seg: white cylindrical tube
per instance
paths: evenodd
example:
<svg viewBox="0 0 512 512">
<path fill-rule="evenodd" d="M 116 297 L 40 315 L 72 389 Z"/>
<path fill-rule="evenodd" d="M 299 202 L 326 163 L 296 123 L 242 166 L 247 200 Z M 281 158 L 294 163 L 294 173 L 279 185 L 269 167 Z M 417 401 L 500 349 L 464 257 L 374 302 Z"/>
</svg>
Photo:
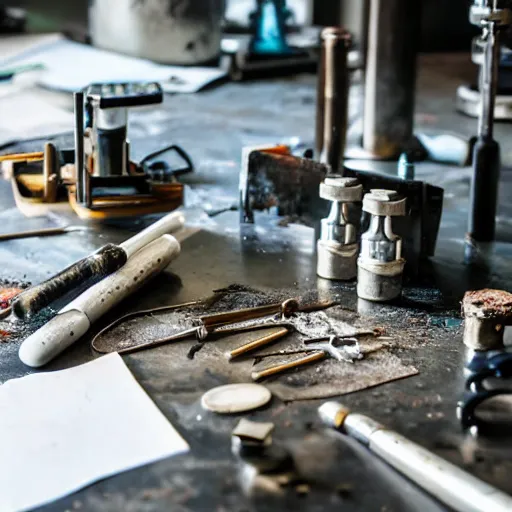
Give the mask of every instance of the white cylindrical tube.
<svg viewBox="0 0 512 512">
<path fill-rule="evenodd" d="M 438 499 L 456 510 L 463 512 L 510 512 L 512 508 L 512 498 L 506 494 L 414 443 L 402 436 L 392 431 L 383 429 L 375 432 L 370 436 L 370 449 L 385 460 L 396 469 L 404 474 Z"/>
<path fill-rule="evenodd" d="M 164 235 L 143 248 L 131 257 L 123 267 L 87 290 L 66 306 L 55 317 L 25 340 L 19 349 L 19 357 L 24 364 L 33 367 L 39 367 L 46 364 L 86 333 L 91 325 L 104 314 L 143 285 L 150 279 L 165 269 L 180 253 L 180 245 L 172 235 Z"/>
<path fill-rule="evenodd" d="M 367 416 L 352 413 L 342 405 L 335 402 L 327 402 L 319 408 L 320 417 L 325 424 L 345 432 L 367 446 L 389 464 L 441 501 L 460 512 L 508 512 L 512 510 L 512 497 L 477 478 L 395 432 L 387 429 Z"/>
<path fill-rule="evenodd" d="M 124 250 L 128 258 L 130 258 L 138 251 L 151 242 L 166 234 L 175 232 L 184 226 L 185 219 L 183 213 L 179 212 L 172 212 L 146 228 L 136 235 L 122 243 L 120 245 Z"/>
</svg>

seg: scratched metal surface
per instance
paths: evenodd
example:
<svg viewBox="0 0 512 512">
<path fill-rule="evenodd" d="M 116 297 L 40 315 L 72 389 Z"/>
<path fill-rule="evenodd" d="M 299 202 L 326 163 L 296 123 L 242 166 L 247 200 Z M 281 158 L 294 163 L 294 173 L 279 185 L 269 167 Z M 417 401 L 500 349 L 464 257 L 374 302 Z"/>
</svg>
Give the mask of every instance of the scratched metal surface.
<svg viewBox="0 0 512 512">
<path fill-rule="evenodd" d="M 240 150 L 242 145 L 298 139 L 309 144 L 314 132 L 314 78 L 306 76 L 295 79 L 225 85 L 196 95 L 167 97 L 163 109 L 143 111 L 133 118 L 131 134 L 132 146 L 139 157 L 172 140 L 183 145 L 192 155 L 198 171 L 188 178 L 187 201 L 203 230 L 183 243 L 182 255 L 161 278 L 108 315 L 100 325 L 127 311 L 202 298 L 214 290 L 236 282 L 269 289 L 292 288 L 321 290 L 324 295 L 343 293 L 352 308 L 356 308 L 354 287 L 337 287 L 316 279 L 312 233 L 302 228 L 272 229 L 264 222 L 240 232 L 235 211 L 209 217 L 201 212 L 228 209 L 236 203 Z M 213 363 L 200 358 L 183 364 L 181 371 L 169 370 L 174 348 L 170 346 L 125 357 L 126 363 L 155 402 L 191 445 L 191 453 L 107 479 L 43 509 L 47 510 L 144 511 L 183 510 L 247 511 L 258 510 L 324 510 L 405 511 L 445 509 L 351 441 L 322 430 L 316 418 L 317 401 L 283 403 L 275 399 L 263 410 L 245 415 L 256 420 L 269 420 L 276 423 L 274 439 L 287 443 L 297 456 L 303 470 L 317 482 L 308 496 L 300 497 L 291 489 L 282 497 L 260 495 L 249 498 L 241 491 L 238 468 L 230 451 L 230 433 L 240 416 L 220 417 L 201 411 L 200 396 L 209 388 L 226 382 Z M 512 468 L 512 439 L 471 440 L 463 435 L 455 417 L 455 405 L 462 390 L 464 353 L 459 328 L 446 327 L 434 344 L 428 324 L 444 313 L 453 319 L 464 289 L 489 284 L 511 290 L 510 248 L 506 243 L 495 246 L 490 271 L 475 271 L 462 264 L 462 238 L 464 234 L 469 170 L 428 164 L 419 167 L 417 174 L 447 188 L 447 203 L 437 254 L 424 274 L 431 287 L 440 289 L 446 300 L 446 309 L 436 310 L 429 294 L 413 293 L 414 308 L 398 310 L 405 318 L 422 317 L 417 336 L 425 336 L 421 351 L 403 351 L 401 356 L 420 370 L 419 376 L 342 397 L 349 406 L 378 420 L 504 490 L 512 493 L 509 475 Z M 38 281 L 108 241 L 119 242 L 141 226 L 92 227 L 90 231 L 53 238 L 7 242 L 0 246 L 3 278 Z M 417 122 L 421 128 L 449 130 L 468 135 L 474 132 L 475 122 L 452 112 L 455 87 L 468 73 L 467 66 L 441 60 L 426 60 L 420 79 Z M 0 182 L 1 228 L 4 232 L 32 227 L 45 221 L 26 221 L 14 210 L 7 183 Z M 18 342 L 0 344 L 0 381 L 30 373 L 17 359 Z M 49 365 L 48 370 L 70 367 L 93 358 L 86 339 Z M 504 173 L 501 213 L 510 212 L 510 173 Z M 501 215 L 500 237 L 508 239 L 510 215 Z M 511 126 L 500 125 L 497 131 L 502 142 L 512 134 Z M 336 484 L 350 484 L 351 491 L 341 495 L 332 489 Z M 358 112 L 359 99 L 357 87 L 352 98 L 353 115 Z M 512 163 L 509 146 L 503 147 L 505 161 Z M 398 311 L 383 309 L 383 322 Z"/>
</svg>

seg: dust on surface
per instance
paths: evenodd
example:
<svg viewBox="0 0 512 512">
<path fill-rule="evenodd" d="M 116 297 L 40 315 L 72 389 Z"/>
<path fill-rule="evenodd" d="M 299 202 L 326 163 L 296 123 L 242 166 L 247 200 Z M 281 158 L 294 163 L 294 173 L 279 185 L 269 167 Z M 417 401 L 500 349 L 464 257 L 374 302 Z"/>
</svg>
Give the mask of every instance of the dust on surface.
<svg viewBox="0 0 512 512">
<path fill-rule="evenodd" d="M 236 327 L 246 327 L 264 322 L 264 328 L 240 333 L 215 336 L 200 342 L 193 336 L 187 339 L 166 344 L 156 349 L 142 351 L 134 355 L 142 366 L 157 357 L 167 370 L 186 375 L 187 382 L 196 382 L 199 389 L 213 375 L 218 383 L 251 382 L 251 372 L 305 355 L 303 339 L 333 335 L 357 337 L 364 358 L 353 363 L 343 362 L 328 359 L 275 376 L 263 382 L 278 396 L 286 401 L 329 397 L 348 393 L 418 374 L 414 361 L 418 350 L 427 345 L 446 344 L 447 332 L 444 326 L 444 317 L 435 318 L 424 312 L 396 306 L 385 306 L 385 313 L 366 316 L 357 312 L 354 304 L 340 299 L 341 305 L 336 305 L 324 310 L 307 313 L 300 312 L 290 318 L 282 319 L 277 315 L 241 323 Z M 300 293 L 296 290 L 283 290 L 268 292 L 239 285 L 232 285 L 213 294 L 191 307 L 145 315 L 119 325 L 99 338 L 96 343 L 105 349 L 115 350 L 169 336 L 200 324 L 199 317 L 209 314 L 283 302 L 290 298 L 297 298 L 303 307 L 320 301 L 317 290 Z M 257 351 L 229 362 L 227 356 L 229 351 L 275 331 L 283 322 L 290 327 L 290 334 Z M 147 384 L 158 389 L 169 386 L 167 377 L 154 375 Z"/>
</svg>

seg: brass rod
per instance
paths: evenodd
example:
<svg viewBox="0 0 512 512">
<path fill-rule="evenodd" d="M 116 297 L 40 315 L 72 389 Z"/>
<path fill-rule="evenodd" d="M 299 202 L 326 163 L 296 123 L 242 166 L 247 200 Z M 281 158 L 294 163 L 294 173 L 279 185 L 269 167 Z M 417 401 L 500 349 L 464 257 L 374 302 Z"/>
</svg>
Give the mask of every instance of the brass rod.
<svg viewBox="0 0 512 512">
<path fill-rule="evenodd" d="M 275 332 L 259 338 L 251 342 L 245 344 L 233 350 L 227 354 L 228 360 L 230 360 L 258 349 L 271 343 L 276 340 L 286 336 L 290 331 L 286 328 L 281 328 Z"/>
<path fill-rule="evenodd" d="M 266 369 L 258 372 L 252 372 L 251 375 L 252 379 L 256 381 L 285 371 L 321 360 L 326 357 L 326 353 L 323 351 L 319 351 L 302 358 L 286 363 L 282 364 L 272 367 Z"/>
</svg>

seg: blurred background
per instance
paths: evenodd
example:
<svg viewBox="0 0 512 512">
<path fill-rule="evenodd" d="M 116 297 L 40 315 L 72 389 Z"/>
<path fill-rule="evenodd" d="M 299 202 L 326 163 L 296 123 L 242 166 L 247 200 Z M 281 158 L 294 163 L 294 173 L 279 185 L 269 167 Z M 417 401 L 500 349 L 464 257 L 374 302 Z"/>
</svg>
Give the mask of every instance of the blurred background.
<svg viewBox="0 0 512 512">
<path fill-rule="evenodd" d="M 423 12 L 420 50 L 427 52 L 452 51 L 468 51 L 471 39 L 478 31 L 468 21 L 469 0 L 422 0 Z M 87 19 L 88 0 L 76 0 L 65 2 L 57 0 L 22 0 L 8 4 L 29 9 L 28 25 L 30 30 L 43 31 L 60 30 L 64 27 L 75 28 L 84 27 Z M 295 12 L 297 23 L 313 23 L 326 26 L 337 24 L 337 20 L 346 21 L 350 16 L 352 11 L 357 11 L 359 5 L 362 0 L 291 0 L 287 4 Z M 251 0 L 227 0 L 226 13 L 229 19 L 241 21 L 254 7 L 255 2 Z"/>
</svg>

